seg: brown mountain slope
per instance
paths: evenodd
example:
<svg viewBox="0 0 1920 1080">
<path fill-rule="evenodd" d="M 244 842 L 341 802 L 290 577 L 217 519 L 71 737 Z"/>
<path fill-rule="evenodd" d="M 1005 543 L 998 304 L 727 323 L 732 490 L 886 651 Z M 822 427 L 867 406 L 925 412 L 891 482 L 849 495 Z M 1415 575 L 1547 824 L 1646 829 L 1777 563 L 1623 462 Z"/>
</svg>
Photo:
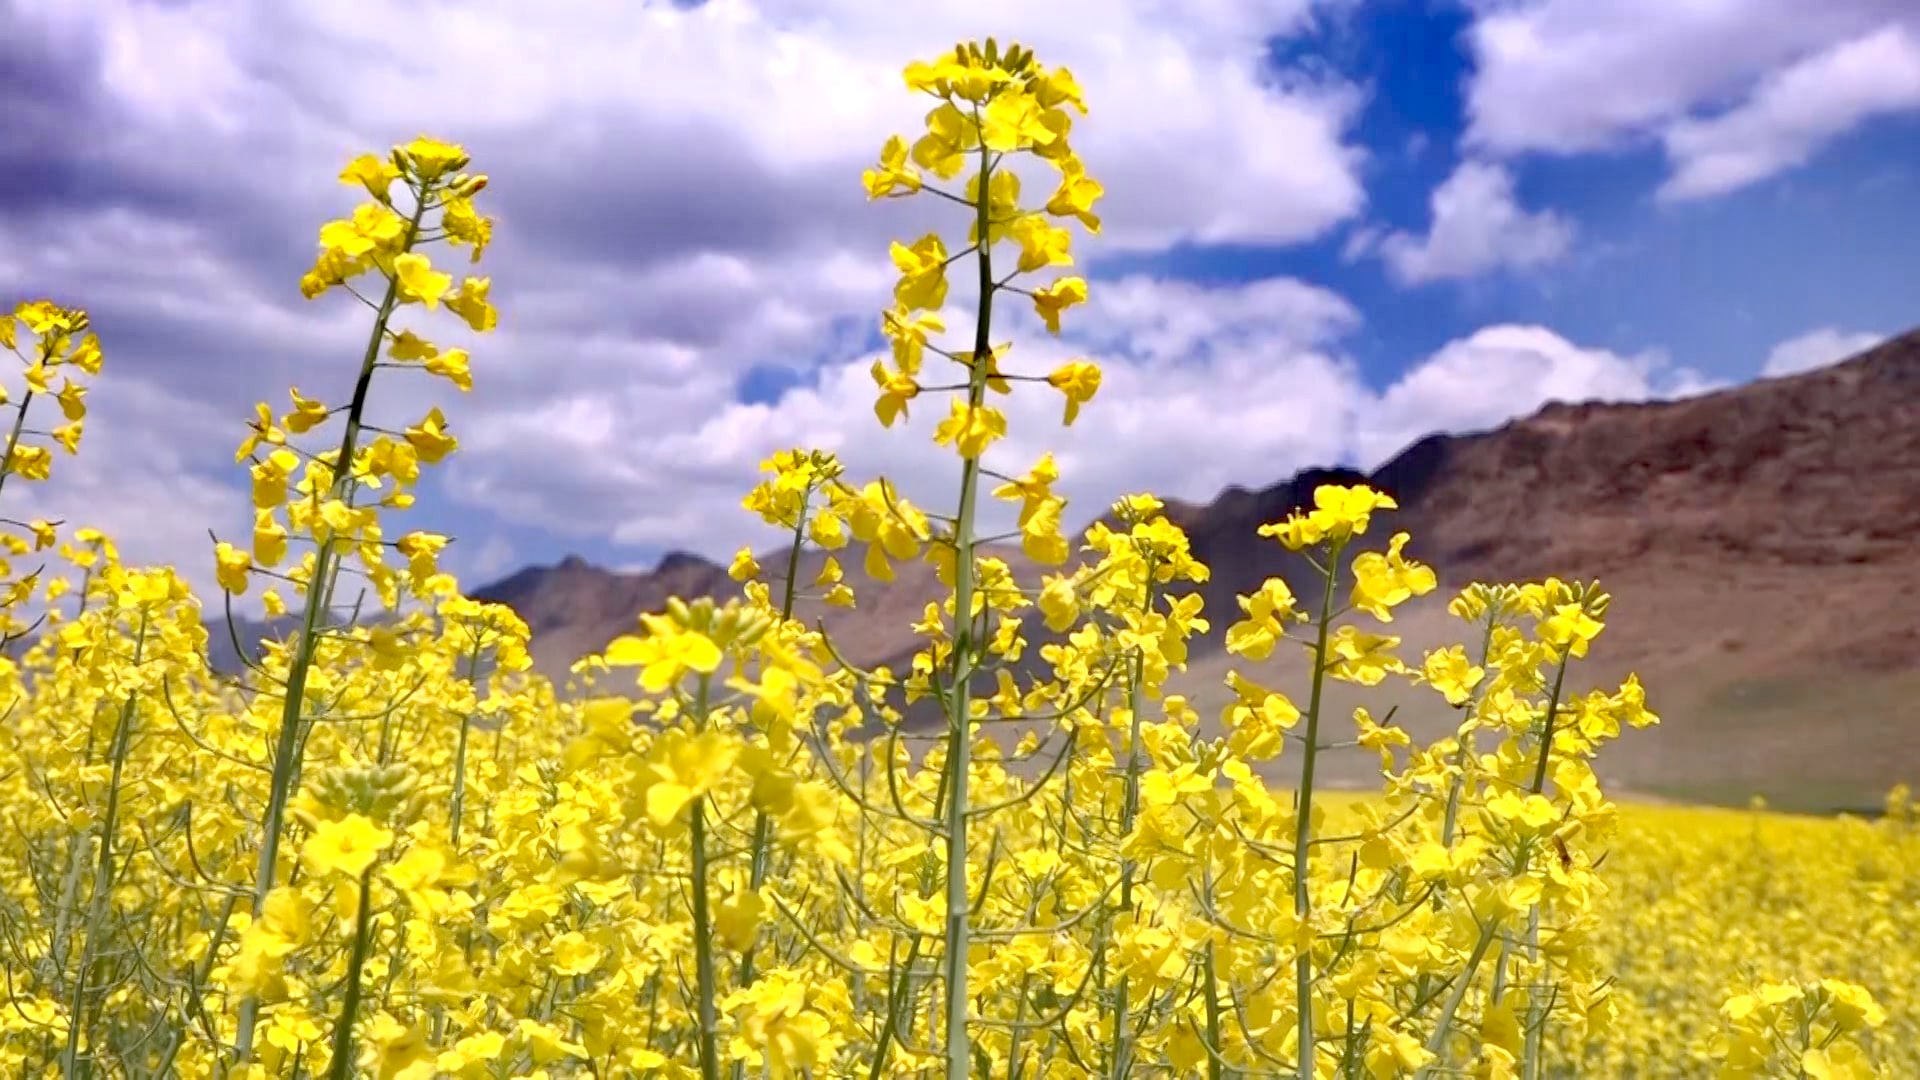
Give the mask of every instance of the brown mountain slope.
<svg viewBox="0 0 1920 1080">
<path fill-rule="evenodd" d="M 1220 652 L 1217 641 L 1238 612 L 1234 598 L 1279 573 L 1303 593 L 1316 586 L 1311 571 L 1255 530 L 1307 502 L 1320 483 L 1369 482 L 1397 497 L 1401 511 L 1378 518 L 1370 545 L 1401 529 L 1413 533 L 1412 553 L 1438 569 L 1445 590 L 1473 581 L 1597 576 L 1615 597 L 1604 636 L 1578 685 L 1611 684 L 1638 670 L 1666 724 L 1625 738 L 1605 759 L 1611 777 L 1632 787 L 1735 800 L 1757 791 L 1798 803 L 1861 802 L 1896 779 L 1920 779 L 1920 330 L 1831 368 L 1666 404 L 1556 404 L 1488 433 L 1424 438 L 1372 474 L 1314 470 L 1257 492 L 1231 488 L 1206 506 L 1169 505 L 1215 576 L 1204 590 L 1214 628 L 1179 685 L 1209 714 L 1226 700 L 1219 681 L 1236 661 Z M 679 556 L 651 574 L 616 575 L 572 563 L 523 573 L 482 593 L 513 605 L 535 626 L 537 654 L 548 671 L 603 644 L 672 594 L 724 593 L 733 587 L 716 565 Z M 890 587 L 860 580 L 861 610 L 829 613 L 828 623 L 858 664 L 896 661 L 912 644 L 907 628 L 936 590 L 930 572 L 915 566 Z M 1460 637 L 1437 595 L 1409 608 L 1395 624 L 1407 654 Z M 1450 723 L 1447 712 L 1409 694 L 1399 718 L 1430 732 Z M 1371 766 L 1355 757 L 1340 771 L 1359 782 Z"/>
<path fill-rule="evenodd" d="M 662 610 L 671 597 L 729 596 L 736 587 L 722 569 L 695 555 L 671 553 L 650 573 L 629 574 L 607 571 L 572 555 L 553 567 L 530 567 L 473 592 L 476 599 L 508 605 L 527 622 L 533 636 L 531 650 L 537 669 L 561 681 L 573 661 L 600 650 L 617 635 L 635 632 L 639 614 Z"/>
<path fill-rule="evenodd" d="M 1670 403 L 1632 405 L 1556 404 L 1487 434 L 1423 439 L 1369 477 L 1402 504 L 1376 528 L 1412 532 L 1411 552 L 1436 566 L 1447 588 L 1478 580 L 1597 577 L 1614 596 L 1607 631 L 1575 687 L 1614 684 L 1629 671 L 1639 672 L 1666 724 L 1623 739 L 1603 760 L 1603 772 L 1632 787 L 1735 800 L 1756 792 L 1804 805 L 1873 803 L 1885 785 L 1920 778 L 1920 331 L 1828 369 Z M 1179 515 L 1217 575 L 1206 591 L 1218 630 L 1237 612 L 1232 600 L 1289 560 L 1251 530 L 1307 500 L 1325 476 L 1309 475 L 1255 494 L 1229 492 L 1210 506 Z M 1460 638 L 1435 596 L 1398 621 L 1407 653 Z M 1226 700 L 1218 684 L 1230 661 L 1201 659 L 1182 682 L 1205 710 Z M 1411 696 L 1402 717 L 1444 728 L 1448 717 Z M 1313 584 L 1288 570 L 1297 590 Z"/>
<path fill-rule="evenodd" d="M 723 599 L 739 595 L 739 588 L 721 566 L 689 553 L 672 553 L 650 572 L 626 573 L 603 569 L 572 555 L 555 566 L 526 568 L 506 579 L 474 590 L 474 598 L 508 605 L 526 619 L 534 636 L 531 650 L 538 670 L 562 682 L 573 661 L 600 650 L 616 636 L 636 632 L 640 614 L 662 610 L 670 597 Z M 795 614 L 809 622 L 823 621 L 843 657 L 860 667 L 902 663 L 915 647 L 910 627 L 922 617 L 926 603 L 941 594 L 933 570 L 923 563 L 895 564 L 895 581 L 884 584 L 863 577 L 856 558 L 846 560 L 859 595 L 858 608 L 847 610 L 808 600 L 797 604 Z M 797 577 L 805 584 L 816 579 L 825 557 L 815 550 L 802 556 Z M 1023 576 L 1030 568 L 1017 550 L 1002 553 Z M 769 568 L 779 564 L 771 555 L 762 560 Z"/>
</svg>

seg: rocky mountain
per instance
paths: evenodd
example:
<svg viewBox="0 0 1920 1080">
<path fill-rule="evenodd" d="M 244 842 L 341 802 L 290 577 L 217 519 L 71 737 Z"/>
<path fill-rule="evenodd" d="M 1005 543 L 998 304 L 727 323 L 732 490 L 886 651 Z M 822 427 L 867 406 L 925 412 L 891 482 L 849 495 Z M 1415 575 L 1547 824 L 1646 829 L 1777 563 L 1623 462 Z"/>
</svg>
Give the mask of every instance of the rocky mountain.
<svg viewBox="0 0 1920 1080">
<path fill-rule="evenodd" d="M 1314 586 L 1311 572 L 1255 529 L 1309 502 L 1316 485 L 1365 481 L 1396 496 L 1401 510 L 1378 518 L 1376 544 L 1398 529 L 1412 533 L 1411 553 L 1437 567 L 1445 591 L 1471 581 L 1596 576 L 1615 597 L 1606 633 L 1582 679 L 1598 686 L 1639 671 L 1665 724 L 1622 741 L 1608 769 L 1638 789 L 1729 800 L 1757 791 L 1802 804 L 1866 801 L 1896 779 L 1920 780 L 1920 334 L 1920 329 L 1831 368 L 1660 404 L 1555 404 L 1489 432 L 1424 438 L 1372 473 L 1314 469 L 1259 491 L 1231 488 L 1206 505 L 1171 504 L 1169 510 L 1215 575 L 1204 591 L 1213 628 L 1181 686 L 1209 706 L 1225 703 L 1218 682 L 1233 661 L 1218 644 L 1238 610 L 1234 597 L 1281 573 L 1302 593 Z M 651 572 L 622 575 L 572 560 L 527 570 L 477 592 L 519 610 L 534 629 L 536 659 L 551 674 L 601 646 L 672 596 L 728 595 L 735 587 L 719 566 L 693 555 L 673 555 Z M 863 664 L 897 661 L 913 647 L 908 628 L 937 590 L 930 571 L 915 565 L 888 586 L 858 578 L 859 610 L 823 612 L 850 659 Z M 1460 638 L 1437 593 L 1395 621 L 1407 652 Z"/>
<path fill-rule="evenodd" d="M 537 668 L 561 680 L 572 662 L 601 649 L 616 636 L 636 631 L 638 614 L 662 610 L 669 599 L 676 596 L 689 600 L 704 596 L 725 596 L 738 589 L 723 569 L 695 555 L 671 552 L 651 572 L 636 574 L 617 573 L 594 566 L 574 556 L 550 567 L 531 567 L 472 592 L 475 599 L 505 604 L 526 620 L 533 635 L 532 652 Z"/>
</svg>

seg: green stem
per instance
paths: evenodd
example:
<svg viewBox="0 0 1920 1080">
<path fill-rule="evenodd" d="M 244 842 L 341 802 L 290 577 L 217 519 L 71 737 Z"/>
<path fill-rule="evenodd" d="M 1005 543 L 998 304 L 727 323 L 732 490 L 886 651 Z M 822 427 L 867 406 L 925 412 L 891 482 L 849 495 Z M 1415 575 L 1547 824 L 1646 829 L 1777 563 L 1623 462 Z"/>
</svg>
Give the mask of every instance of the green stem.
<svg viewBox="0 0 1920 1080">
<path fill-rule="evenodd" d="M 975 517 L 981 463 L 975 457 L 964 459 L 958 510 L 954 528 L 955 564 L 953 667 L 947 707 L 946 774 L 946 918 L 943 965 L 946 988 L 945 1073 L 947 1080 L 969 1080 L 972 1047 L 968 1025 L 968 985 L 970 937 L 970 900 L 967 880 L 968 789 L 972 751 L 971 692 L 974 658 L 973 620 Z M 991 320 L 994 286 L 989 245 L 991 161 L 983 145 L 975 203 L 976 225 L 981 242 L 976 250 L 980 296 L 968 390 L 969 408 L 982 407 L 991 360 Z"/>
<path fill-rule="evenodd" d="M 900 1018 L 907 1006 L 912 969 L 917 963 L 922 939 L 916 935 L 910 944 L 905 963 L 900 970 L 897 979 L 890 980 L 887 1009 L 867 1080 L 882 1080 Z"/>
<path fill-rule="evenodd" d="M 64 978 L 71 951 L 71 933 L 73 920 L 77 914 L 79 885 L 85 869 L 89 833 L 79 832 L 72 836 L 67 856 L 67 871 L 64 877 L 52 945 L 52 963 L 49 978 Z M 93 571 L 89 568 L 83 575 L 76 621 L 85 616 Z M 95 740 L 90 736 L 82 761 L 84 765 L 91 766 Z M 68 693 L 64 705 L 70 709 L 73 705 L 74 694 Z M 0 480 L 4 480 L 4 472 L 0 470 Z"/>
<path fill-rule="evenodd" d="M 1521 1069 L 1523 1080 L 1537 1080 L 1541 1063 L 1542 1035 L 1547 1016 L 1539 1011 L 1539 994 L 1535 992 L 1529 995 Z M 1536 905 L 1529 913 L 1527 937 L 1527 955 L 1529 963 L 1537 963 L 1539 958 L 1539 947 L 1540 906 Z"/>
<path fill-rule="evenodd" d="M 1426 1045 L 1427 1052 L 1437 1055 L 1441 1053 L 1451 1029 L 1453 1019 L 1471 988 L 1474 975 L 1485 956 L 1497 932 L 1498 922 L 1497 917 L 1485 924 L 1476 945 L 1446 1002 Z M 1439 1061 L 1437 1056 L 1435 1061 L 1423 1067 L 1416 1075 L 1416 1080 L 1425 1080 L 1433 1074 Z"/>
<path fill-rule="evenodd" d="M 1500 919 L 1494 914 L 1483 927 L 1481 935 L 1425 1046 L 1430 1053 L 1439 1054 L 1451 1029 L 1452 1021 L 1470 988 L 1478 969 L 1499 929 Z M 1537 795 L 1543 790 L 1569 657 L 1562 654 L 1549 701 L 1531 792 Z M 1524 842 L 1520 849 L 1516 876 L 1526 873 L 1532 853 L 1532 844 Z M 1432 1074 L 1437 1065 L 1429 1064 L 1416 1073 L 1416 1080 L 1424 1080 Z M 1496 978 L 1504 974 L 1503 970 L 1496 973 Z"/>
<path fill-rule="evenodd" d="M 450 801 L 449 852 L 457 858 L 462 830 L 466 789 L 465 769 L 473 716 L 471 711 L 463 712 L 458 736 L 454 766 L 454 783 Z M 445 1030 L 445 1013 L 443 1005 L 435 1004 L 432 1009 L 430 1028 L 432 1042 L 437 1045 Z M 469 656 L 467 681 L 470 685 L 477 680 L 479 659 L 483 646 L 479 635 L 476 631 L 474 646 Z M 470 951 L 473 931 L 469 927 L 464 947 Z"/>
<path fill-rule="evenodd" d="M 1541 794 L 1544 788 L 1565 676 L 1569 666 L 1569 658 L 1563 654 L 1557 671 L 1543 728 L 1542 741 L 1531 788 L 1532 794 Z M 1537 1014 L 1535 995 L 1529 995 L 1527 1032 L 1523 1049 L 1522 1071 L 1527 1080 L 1532 1080 L 1538 1068 L 1542 1029 L 1547 1017 Z M 1537 904 L 1529 913 L 1526 946 L 1528 962 L 1536 962 L 1538 958 L 1540 908 Z M 1506 946 L 1503 942 L 1503 961 L 1501 969 L 1503 975 Z"/>
<path fill-rule="evenodd" d="M 1131 659 L 1127 690 L 1130 715 L 1129 749 L 1126 767 L 1121 826 L 1122 844 L 1133 830 L 1138 816 L 1140 796 L 1140 776 L 1145 766 L 1141 751 L 1144 704 L 1142 690 L 1144 658 L 1137 649 Z M 1113 1021 L 1114 1056 L 1111 1073 L 1115 1080 L 1121 1080 L 1129 1074 L 1134 1050 L 1130 1017 L 1130 988 L 1128 976 L 1122 972 L 1117 985 Z M 1137 865 L 1132 856 L 1123 856 L 1120 867 L 1121 878 L 1118 910 L 1124 914 L 1133 908 L 1133 888 Z M 1153 605 L 1154 589 L 1149 585 L 1146 608 L 1150 614 Z M 1146 578 L 1151 583 L 1153 564 L 1149 560 Z"/>
<path fill-rule="evenodd" d="M 454 766 L 454 781 L 450 805 L 450 851 L 457 856 L 462 828 L 466 790 L 465 768 L 472 718 L 472 711 L 463 712 L 458 738 Z M 474 647 L 469 657 L 467 679 L 469 686 L 476 681 L 482 644 L 480 637 L 476 632 Z"/>
<path fill-rule="evenodd" d="M 705 796 L 693 799 L 690 815 L 691 842 L 693 867 L 692 899 L 696 963 L 699 1057 L 702 1080 L 719 1080 L 719 1068 L 717 1044 L 716 980 L 711 918 L 709 910 L 709 861 L 706 847 Z"/>
<path fill-rule="evenodd" d="M 1543 729 L 1535 771 L 1530 790 L 1532 794 L 1537 795 L 1543 793 L 1557 723 L 1565 676 L 1569 666 L 1569 654 L 1562 654 L 1550 698 Z"/>
<path fill-rule="evenodd" d="M 1449 784 L 1440 838 L 1441 845 L 1451 851 L 1457 832 L 1460 807 L 1465 790 L 1467 766 L 1473 759 L 1475 745 L 1474 730 L 1468 729 L 1460 734 L 1453 760 L 1454 773 Z M 1492 636 L 1497 623 L 1499 609 L 1489 613 L 1479 655 L 1479 665 L 1484 672 L 1488 665 Z M 1416 1001 L 1427 1001 L 1432 987 L 1433 974 L 1422 972 L 1416 983 Z M 1492 679 L 1485 676 L 1470 696 L 1465 708 L 1469 716 L 1477 706 L 1485 689 Z"/>
<path fill-rule="evenodd" d="M 692 913 L 696 967 L 696 1010 L 698 1057 L 702 1080 L 719 1080 L 720 1071 L 718 1045 L 717 981 L 714 953 L 714 933 L 710 908 L 710 855 L 707 844 L 706 795 L 698 792 L 692 800 L 689 811 Z M 709 679 L 702 676 L 691 714 L 695 723 L 704 730 L 709 721 Z"/>
<path fill-rule="evenodd" d="M 13 454 L 22 435 L 27 412 L 35 394 L 30 388 L 25 393 L 17 409 L 8 439 L 4 457 L 0 459 L 0 489 L 4 488 L 5 481 L 13 474 Z"/>
<path fill-rule="evenodd" d="M 371 895 L 370 886 L 374 864 L 370 864 L 361 875 L 353 945 L 346 980 L 346 993 L 333 1034 L 329 1080 L 347 1080 L 350 1074 L 353 1045 L 353 1029 L 357 1019 L 362 993 L 362 974 L 370 946 Z"/>
<path fill-rule="evenodd" d="M 1298 798 L 1293 860 L 1295 921 L 1304 926 L 1311 922 L 1310 861 L 1313 837 L 1311 812 L 1314 790 L 1328 646 L 1339 577 L 1338 562 L 1344 545 L 1335 544 L 1329 552 L 1320 616 L 1318 621 L 1314 668 L 1306 720 L 1305 745 Z M 1305 1078 L 1315 1074 L 1315 1039 L 1312 1004 L 1313 960 L 1310 948 L 1302 948 L 1295 958 L 1295 978 L 1297 1002 L 1298 1072 Z"/>
<path fill-rule="evenodd" d="M 1465 767 L 1472 758 L 1474 733 L 1470 730 L 1461 735 L 1454 761 L 1456 771 L 1450 783 L 1441 837 L 1441 844 L 1450 849 L 1456 832 L 1461 798 L 1464 792 Z M 1479 654 L 1479 665 L 1484 672 L 1489 659 L 1492 635 L 1496 625 L 1496 616 L 1489 615 Z M 1476 707 L 1485 688 L 1492 680 L 1485 676 L 1470 696 L 1466 706 L 1469 713 Z"/>
<path fill-rule="evenodd" d="M 1222 1080 L 1223 1071 L 1222 1060 L 1223 1048 L 1215 951 L 1215 944 L 1210 941 L 1206 947 L 1203 959 L 1203 970 L 1206 998 L 1206 1015 L 1208 1054 L 1207 1072 L 1208 1080 Z"/>
</svg>

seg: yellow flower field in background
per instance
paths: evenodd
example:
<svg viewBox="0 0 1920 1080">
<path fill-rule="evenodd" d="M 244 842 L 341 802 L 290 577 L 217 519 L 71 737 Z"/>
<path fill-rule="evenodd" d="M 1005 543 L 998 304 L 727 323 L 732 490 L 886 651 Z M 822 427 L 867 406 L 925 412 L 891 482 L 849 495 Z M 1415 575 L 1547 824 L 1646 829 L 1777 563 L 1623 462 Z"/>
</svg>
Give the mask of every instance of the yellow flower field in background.
<svg viewBox="0 0 1920 1080">
<path fill-rule="evenodd" d="M 1751 810 L 1622 802 L 1618 828 L 1601 870 L 1608 887 L 1594 912 L 1600 922 L 1593 941 L 1600 963 L 1617 981 L 1611 997 L 1613 1017 L 1590 1041 L 1553 1047 L 1545 1075 L 1575 1077 L 1709 1077 L 1719 1075 L 1723 1048 L 1715 1037 L 1735 1033 L 1724 1006 L 1769 984 L 1782 986 L 1836 977 L 1869 988 L 1886 1021 L 1874 1034 L 1875 1057 L 1892 1076 L 1920 1075 L 1920 991 L 1912 976 L 1920 970 L 1920 938 L 1907 930 L 1920 905 L 1920 807 L 1904 786 L 1890 793 L 1884 817 L 1873 820 L 1778 813 L 1757 802 Z M 1368 803 L 1370 796 L 1339 793 L 1330 795 L 1328 807 L 1343 814 Z"/>
<path fill-rule="evenodd" d="M 1333 485 L 1259 535 L 1320 574 L 1306 596 L 1274 577 L 1230 611 L 1204 611 L 1195 588 L 1210 577 L 1156 497 L 1130 494 L 1073 537 L 1054 457 L 1004 462 L 1008 395 L 1050 395 L 1065 425 L 1099 404 L 1100 367 L 1088 358 L 1034 371 L 1006 338 L 1010 310 L 1059 335 L 1098 286 L 1073 273 L 1075 235 L 1099 232 L 1102 189 L 1072 144 L 1089 104 L 1071 73 L 988 39 L 906 68 L 905 85 L 930 102 L 923 132 L 887 139 L 863 181 L 871 199 L 923 197 L 950 214 L 946 229 L 896 242 L 873 416 L 884 426 L 929 409 L 954 466 L 951 501 L 929 507 L 813 448 L 775 454 L 743 504 L 776 539 L 732 560 L 737 597 L 667 603 L 555 686 L 531 672 L 527 626 L 508 608 L 471 601 L 437 563 L 450 538 L 403 526 L 423 473 L 459 450 L 457 407 L 379 428 L 368 405 L 401 379 L 467 392 L 486 372 L 483 339 L 502 320 L 478 264 L 494 235 L 466 150 L 428 137 L 350 162 L 339 178 L 360 203 L 321 228 L 304 296 L 365 311 L 366 348 L 235 426 L 256 512 L 249 536 L 216 538 L 209 558 L 225 596 L 207 604 L 172 569 L 125 566 L 110 536 L 43 521 L 5 521 L 5 659 L 0 661 L 0 1073 L 31 1076 L 245 1078 L 1073 1078 L 1760 1076 L 1913 1076 L 1910 809 L 1901 794 L 1884 825 L 1615 806 L 1592 767 L 1612 740 L 1656 722 L 1657 687 L 1563 693 L 1566 674 L 1603 643 L 1609 595 L 1593 581 L 1466 585 L 1450 598 L 1460 645 L 1403 656 L 1393 609 L 1440 586 L 1434 570 L 1408 558 L 1389 494 Z M 81 309 L 33 300 L 0 323 L 23 371 L 0 486 L 58 481 L 57 453 L 78 453 L 86 389 L 109 353 Z M 851 666 L 828 634 L 793 617 L 802 597 L 858 605 L 860 585 L 919 559 L 948 590 L 913 625 L 922 647 L 899 671 Z M 1298 648 L 1312 661 L 1302 686 L 1264 686 L 1235 671 L 1232 702 L 1209 722 L 1166 686 L 1194 636 L 1216 625 L 1248 662 Z M 1324 693 L 1330 682 L 1412 684 L 1456 730 L 1420 746 L 1388 711 L 1335 714 Z M 250 595 L 297 628 L 244 657 L 238 678 L 208 668 L 206 619 Z M 1336 795 L 1315 784 L 1321 754 L 1357 744 L 1382 755 L 1378 790 Z M 983 500 L 1018 508 L 1012 535 L 985 534 Z M 1023 581 L 991 545 L 1016 542 L 1043 573 Z M 795 576 L 804 551 L 827 553 L 810 581 Z"/>
<path fill-rule="evenodd" d="M 1730 1027 L 1717 1007 L 1736 992 L 1756 991 L 1769 982 L 1797 982 L 1823 974 L 1869 987 L 1888 1019 L 1875 1036 L 1877 1055 L 1893 1076 L 1920 1076 L 1920 986 L 1920 938 L 1910 930 L 1920 906 L 1920 835 L 1904 789 L 1891 797 L 1889 816 L 1876 822 L 1706 808 L 1625 806 L 1618 837 L 1602 870 L 1611 888 L 1600 908 L 1602 963 L 1620 979 L 1619 1018 L 1604 1041 L 1568 1057 L 1581 1066 L 1572 1076 L 1711 1076 L 1709 1035 Z"/>
</svg>

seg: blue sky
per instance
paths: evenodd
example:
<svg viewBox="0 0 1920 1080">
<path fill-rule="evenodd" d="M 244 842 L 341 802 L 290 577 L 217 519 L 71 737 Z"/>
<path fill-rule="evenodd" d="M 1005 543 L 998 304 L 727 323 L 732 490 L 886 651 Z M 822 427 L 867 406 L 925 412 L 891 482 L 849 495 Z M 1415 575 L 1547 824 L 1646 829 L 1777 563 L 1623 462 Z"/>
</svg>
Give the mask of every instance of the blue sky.
<svg viewBox="0 0 1920 1080">
<path fill-rule="evenodd" d="M 1437 287 L 1403 288 L 1392 282 L 1380 260 L 1342 260 L 1344 232 L 1292 249 L 1182 251 L 1160 263 L 1184 274 L 1221 279 L 1279 270 L 1324 284 L 1351 299 L 1367 316 L 1367 329 L 1352 346 L 1370 379 L 1389 383 L 1415 358 L 1490 322 L 1542 323 L 1575 340 L 1626 353 L 1659 348 L 1716 379 L 1743 381 L 1753 376 L 1771 348 L 1816 326 L 1864 327 L 1892 333 L 1920 324 L 1920 295 L 1912 284 L 1920 265 L 1920 107 L 1868 117 L 1826 144 L 1807 162 L 1716 198 L 1668 206 L 1654 198 L 1666 168 L 1659 144 L 1649 139 L 1607 154 L 1518 156 L 1510 162 L 1521 204 L 1565 213 L 1587 236 L 1570 258 L 1538 273 L 1489 275 Z M 1366 173 L 1371 221 L 1418 232 L 1431 222 L 1430 196 L 1462 159 L 1460 144 L 1469 124 L 1464 89 L 1474 76 L 1471 10 L 1455 0 L 1382 0 L 1274 47 L 1282 59 L 1325 61 L 1371 90 L 1354 132 L 1375 157 Z"/>
<path fill-rule="evenodd" d="M 320 224 L 354 204 L 334 176 L 349 157 L 427 132 L 470 146 L 501 224 L 489 262 L 502 330 L 476 342 L 473 395 L 397 381 L 376 391 L 382 418 L 401 424 L 440 404 L 465 449 L 424 491 L 407 524 L 456 534 L 454 565 L 470 583 L 577 552 L 608 566 L 644 567 L 672 548 L 714 556 L 770 540 L 736 505 L 764 455 L 792 444 L 835 448 L 859 477 L 885 472 L 929 504 L 949 500 L 954 460 L 927 441 L 938 407 L 884 432 L 869 413 L 877 318 L 891 284 L 887 241 L 955 225 L 935 205 L 865 204 L 857 177 L 889 134 L 913 129 L 926 107 L 901 87 L 899 68 L 983 31 L 1026 42 L 1078 75 L 1094 112 L 1076 128 L 1076 148 L 1106 189 L 1104 234 L 1075 242 L 1095 297 L 1060 340 L 1015 317 L 1003 331 L 1035 371 L 1080 354 L 1102 361 L 1109 379 L 1082 422 L 1062 431 L 1055 397 L 1016 399 L 998 467 L 1015 473 L 1056 448 L 1081 519 L 1130 489 L 1203 500 L 1227 484 L 1260 486 L 1317 463 L 1375 465 L 1425 432 L 1484 430 L 1557 398 L 1643 400 L 1695 393 L 1832 361 L 1920 321 L 1920 14 L 1908 0 L 1092 0 L 893 4 L 870 0 L 715 0 L 695 5 L 578 0 L 535 7 L 499 0 L 349 0 L 324 5 L 253 0 L 17 0 L 0 12 L 0 303 L 45 294 L 92 309 L 109 355 L 83 454 L 34 509 L 114 531 L 130 555 L 211 573 L 206 530 L 245 531 L 245 474 L 231 463 L 253 400 L 345 396 L 364 326 L 350 303 L 304 303 L 295 287 Z"/>
</svg>

